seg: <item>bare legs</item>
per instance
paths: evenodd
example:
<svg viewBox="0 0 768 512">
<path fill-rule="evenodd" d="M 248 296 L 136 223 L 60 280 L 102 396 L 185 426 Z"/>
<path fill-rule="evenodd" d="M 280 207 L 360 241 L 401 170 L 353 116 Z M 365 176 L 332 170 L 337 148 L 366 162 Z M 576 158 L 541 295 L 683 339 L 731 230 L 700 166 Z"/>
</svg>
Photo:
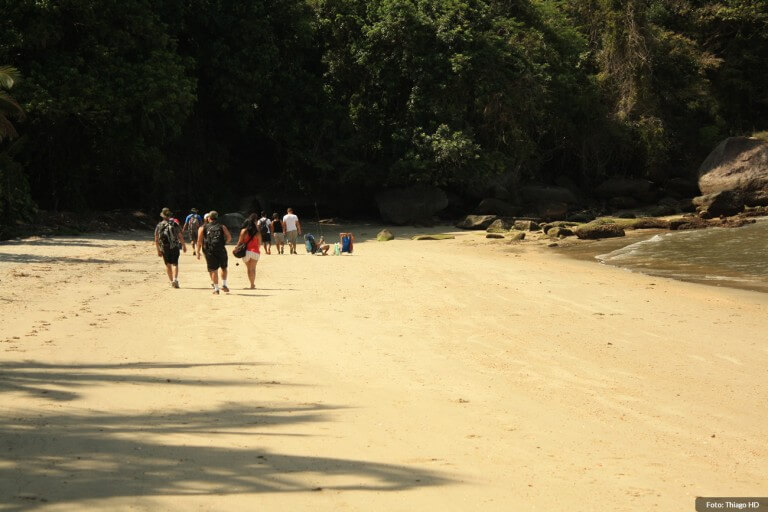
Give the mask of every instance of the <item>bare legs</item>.
<svg viewBox="0 0 768 512">
<path fill-rule="evenodd" d="M 255 290 L 255 274 L 257 262 L 259 260 L 250 260 L 246 262 L 246 266 L 248 278 L 250 282 L 250 288 Z"/>
<path fill-rule="evenodd" d="M 209 272 L 213 285 L 214 290 L 213 293 L 218 295 L 219 291 L 219 284 L 218 271 Z M 221 275 L 222 285 L 221 289 L 226 292 L 230 292 L 226 285 L 227 273 L 227 268 L 221 268 Z"/>
</svg>

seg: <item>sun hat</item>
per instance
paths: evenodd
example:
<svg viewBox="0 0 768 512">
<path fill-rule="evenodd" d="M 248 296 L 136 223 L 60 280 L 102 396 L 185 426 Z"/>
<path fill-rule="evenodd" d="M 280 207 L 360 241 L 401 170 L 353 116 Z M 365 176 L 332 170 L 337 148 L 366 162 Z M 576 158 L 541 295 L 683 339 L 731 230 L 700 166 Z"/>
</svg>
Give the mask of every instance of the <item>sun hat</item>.
<svg viewBox="0 0 768 512">
<path fill-rule="evenodd" d="M 160 215 L 163 218 L 167 218 L 171 217 L 172 213 L 170 209 L 166 207 L 162 209 Z"/>
</svg>

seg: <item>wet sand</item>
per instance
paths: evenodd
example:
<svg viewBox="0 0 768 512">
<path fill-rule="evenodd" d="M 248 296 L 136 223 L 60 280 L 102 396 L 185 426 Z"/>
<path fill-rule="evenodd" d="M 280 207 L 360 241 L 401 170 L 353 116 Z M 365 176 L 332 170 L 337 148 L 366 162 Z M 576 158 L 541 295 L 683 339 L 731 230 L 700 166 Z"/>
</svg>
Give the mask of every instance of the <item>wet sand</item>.
<svg viewBox="0 0 768 512">
<path fill-rule="evenodd" d="M 0 510 L 294 511 L 529 510 L 693 510 L 695 496 L 765 495 L 768 470 L 768 294 L 672 281 L 560 256 L 539 244 L 485 240 L 481 234 L 459 232 L 454 240 L 408 241 L 397 228 L 394 242 L 373 242 L 378 226 L 356 227 L 360 239 L 355 256 L 264 256 L 257 269 L 257 290 L 246 290 L 245 267 L 231 265 L 230 295 L 212 296 L 203 263 L 183 254 L 179 290 L 170 289 L 148 233 L 25 240 L 0 244 L 0 312 L 4 321 L 0 338 Z"/>
</svg>

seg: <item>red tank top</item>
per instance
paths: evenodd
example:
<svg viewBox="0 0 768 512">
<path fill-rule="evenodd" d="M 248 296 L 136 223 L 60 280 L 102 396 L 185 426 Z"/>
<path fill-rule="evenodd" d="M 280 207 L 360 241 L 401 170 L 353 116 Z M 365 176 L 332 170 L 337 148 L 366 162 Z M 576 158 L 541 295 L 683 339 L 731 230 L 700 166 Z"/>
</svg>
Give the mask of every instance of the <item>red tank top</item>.
<svg viewBox="0 0 768 512">
<path fill-rule="evenodd" d="M 260 253 L 259 239 L 257 235 L 251 236 L 250 234 L 246 234 L 246 237 L 251 237 L 245 239 L 248 240 L 246 247 L 246 250 L 252 252 L 256 253 Z"/>
</svg>

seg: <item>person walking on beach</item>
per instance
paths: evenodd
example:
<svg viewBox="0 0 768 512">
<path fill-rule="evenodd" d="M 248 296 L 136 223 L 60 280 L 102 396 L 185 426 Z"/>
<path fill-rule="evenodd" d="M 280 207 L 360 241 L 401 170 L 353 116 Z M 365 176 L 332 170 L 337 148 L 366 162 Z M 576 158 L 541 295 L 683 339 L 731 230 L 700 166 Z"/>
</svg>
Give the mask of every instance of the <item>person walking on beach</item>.
<svg viewBox="0 0 768 512">
<path fill-rule="evenodd" d="M 190 214 L 186 217 L 184 225 L 182 229 L 182 234 L 186 232 L 188 234 L 193 251 L 193 256 L 196 255 L 196 245 L 199 229 L 203 222 L 202 217 L 198 214 L 198 210 L 196 208 L 192 208 Z"/>
<path fill-rule="evenodd" d="M 297 254 L 296 245 L 298 237 L 301 233 L 301 225 L 298 216 L 294 214 L 293 208 L 287 208 L 287 212 L 283 219 L 287 241 L 289 245 L 291 254 Z"/>
<path fill-rule="evenodd" d="M 278 213 L 274 212 L 272 216 L 271 229 L 272 237 L 279 254 L 284 254 L 285 236 L 285 226 L 280 218 Z"/>
<path fill-rule="evenodd" d="M 271 254 L 271 237 L 270 220 L 266 217 L 266 213 L 262 211 L 260 217 L 257 222 L 257 226 L 260 232 L 262 244 L 264 248 L 266 254 Z"/>
<path fill-rule="evenodd" d="M 174 288 L 179 288 L 178 275 L 178 262 L 181 248 L 186 253 L 186 245 L 178 223 L 173 220 L 171 212 L 169 208 L 163 208 L 160 214 L 162 219 L 157 225 L 154 232 L 154 240 L 158 256 L 163 258 L 170 284 Z"/>
<path fill-rule="evenodd" d="M 255 272 L 257 263 L 260 257 L 260 245 L 262 235 L 259 226 L 259 220 L 257 215 L 254 213 L 249 216 L 240 232 L 237 244 L 246 243 L 246 253 L 243 259 L 247 271 L 247 275 L 250 282 L 250 289 L 255 289 Z"/>
<path fill-rule="evenodd" d="M 197 252 L 197 258 L 200 259 L 201 252 L 205 255 L 207 266 L 213 285 L 213 294 L 219 295 L 220 289 L 225 292 L 230 291 L 227 285 L 227 276 L 228 256 L 226 250 L 225 245 L 231 241 L 232 237 L 228 229 L 222 224 L 218 222 L 218 214 L 215 210 L 208 213 L 208 223 L 204 224 L 199 230 L 198 239 L 198 247 L 202 248 Z M 219 283 L 218 272 L 221 268 L 221 288 L 219 288 Z"/>
</svg>

